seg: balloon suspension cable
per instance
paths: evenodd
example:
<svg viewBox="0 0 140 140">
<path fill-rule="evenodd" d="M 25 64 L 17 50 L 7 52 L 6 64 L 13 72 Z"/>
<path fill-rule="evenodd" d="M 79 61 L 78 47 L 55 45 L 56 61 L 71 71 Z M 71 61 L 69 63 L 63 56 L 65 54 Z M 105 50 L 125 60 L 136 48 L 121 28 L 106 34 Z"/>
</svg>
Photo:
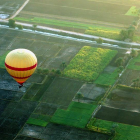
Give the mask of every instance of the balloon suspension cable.
<svg viewBox="0 0 140 140">
<path fill-rule="evenodd" d="M 24 85 L 22 84 L 20 84 L 19 87 L 20 88 Z"/>
</svg>

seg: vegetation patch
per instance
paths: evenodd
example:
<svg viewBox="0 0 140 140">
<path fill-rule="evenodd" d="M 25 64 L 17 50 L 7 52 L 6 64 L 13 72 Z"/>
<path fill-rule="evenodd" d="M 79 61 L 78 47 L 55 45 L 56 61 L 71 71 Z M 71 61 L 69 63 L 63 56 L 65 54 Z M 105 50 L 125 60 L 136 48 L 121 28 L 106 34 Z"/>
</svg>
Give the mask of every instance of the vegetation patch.
<svg viewBox="0 0 140 140">
<path fill-rule="evenodd" d="M 53 116 L 51 120 L 51 122 L 61 124 L 77 127 L 81 128 L 85 128 L 86 125 L 90 118 L 92 113 L 97 106 L 97 105 L 86 104 L 77 102 L 72 102 L 69 106 L 67 110 L 57 109 L 57 110 Z"/>
<path fill-rule="evenodd" d="M 97 129 L 101 130 L 99 129 L 104 130 L 112 132 L 113 129 L 115 133 L 115 136 L 113 140 L 128 140 L 126 139 L 130 140 L 128 139 L 132 140 L 136 140 L 140 138 L 140 127 L 135 126 L 131 125 L 121 124 L 123 123 L 117 123 L 110 121 L 103 120 L 97 119 L 91 119 L 91 120 L 88 126 L 89 128 L 94 130 L 94 128 L 99 128 Z"/>
<path fill-rule="evenodd" d="M 133 70 L 140 70 L 140 65 L 135 65 L 140 62 L 140 55 L 138 55 L 138 56 L 132 59 L 129 64 L 127 68 Z"/>
<path fill-rule="evenodd" d="M 80 29 L 87 29 L 87 31 L 90 30 L 99 31 L 103 31 L 107 33 L 108 32 L 112 33 L 110 32 L 112 32 L 116 33 L 114 32 L 119 32 L 120 30 L 116 28 L 112 28 L 101 26 L 87 24 L 74 22 L 69 22 L 61 20 L 48 19 L 44 18 L 37 17 L 31 18 L 19 17 L 15 17 L 14 19 L 19 21 L 23 21 L 35 23 L 37 24 L 38 23 L 50 25 L 54 25 L 59 26 L 68 27 Z"/>
<path fill-rule="evenodd" d="M 69 65 L 68 65 L 64 71 L 64 75 L 68 77 L 80 79 L 80 80 L 91 81 L 95 80 L 98 76 L 109 63 L 112 59 L 117 53 L 117 51 L 108 49 L 96 48 L 95 48 L 88 46 L 84 46 L 79 52 L 71 61 Z"/>
<path fill-rule="evenodd" d="M 5 68 L 5 58 L 9 52 L 8 50 L 6 53 L 1 56 L 0 57 L 0 68 Z"/>
<path fill-rule="evenodd" d="M 96 84 L 105 85 L 109 85 L 107 86 L 112 85 L 115 83 L 115 82 L 119 74 L 119 71 L 117 67 L 115 71 L 114 69 L 114 72 L 110 73 L 103 73 L 100 75 L 99 76 L 95 82 Z"/>
<path fill-rule="evenodd" d="M 127 12 L 125 15 L 134 16 L 138 16 L 138 14 L 136 6 L 132 6 Z"/>
<path fill-rule="evenodd" d="M 45 126 L 49 123 L 45 121 L 40 119 L 30 118 L 29 118 L 26 123 L 36 125 L 45 127 Z"/>
</svg>

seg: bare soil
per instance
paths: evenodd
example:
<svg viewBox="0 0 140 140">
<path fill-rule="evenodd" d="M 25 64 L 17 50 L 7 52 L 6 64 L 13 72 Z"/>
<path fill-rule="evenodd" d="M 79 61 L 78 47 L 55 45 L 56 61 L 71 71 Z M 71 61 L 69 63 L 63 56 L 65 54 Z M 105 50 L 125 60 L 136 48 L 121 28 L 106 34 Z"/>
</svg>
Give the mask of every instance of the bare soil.
<svg viewBox="0 0 140 140">
<path fill-rule="evenodd" d="M 101 108 L 97 113 L 95 117 L 99 119 L 107 120 L 110 121 L 122 123 L 131 125 L 140 126 L 140 119 L 139 119 L 140 117 L 140 113 L 138 112 L 133 112 L 125 110 L 113 108 L 105 106 L 102 106 Z"/>
<path fill-rule="evenodd" d="M 131 90 L 119 89 L 117 88 L 113 90 L 110 94 L 105 101 L 105 105 L 108 106 L 116 108 L 123 109 L 136 112 L 140 112 L 140 106 L 139 101 L 140 103 L 140 97 L 139 90 L 134 90 L 136 89 Z"/>
</svg>

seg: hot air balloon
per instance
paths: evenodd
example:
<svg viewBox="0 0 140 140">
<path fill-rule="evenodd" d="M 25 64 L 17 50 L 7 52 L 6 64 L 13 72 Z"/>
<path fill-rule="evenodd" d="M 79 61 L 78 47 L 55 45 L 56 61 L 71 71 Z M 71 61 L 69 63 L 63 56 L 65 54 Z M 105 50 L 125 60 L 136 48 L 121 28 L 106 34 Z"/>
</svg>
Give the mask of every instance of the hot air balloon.
<svg viewBox="0 0 140 140">
<path fill-rule="evenodd" d="M 37 66 L 37 59 L 34 53 L 29 50 L 25 49 L 15 49 L 8 53 L 5 59 L 5 65 L 7 72 L 21 85 L 18 87 L 22 87 L 24 82 L 33 74 Z"/>
</svg>

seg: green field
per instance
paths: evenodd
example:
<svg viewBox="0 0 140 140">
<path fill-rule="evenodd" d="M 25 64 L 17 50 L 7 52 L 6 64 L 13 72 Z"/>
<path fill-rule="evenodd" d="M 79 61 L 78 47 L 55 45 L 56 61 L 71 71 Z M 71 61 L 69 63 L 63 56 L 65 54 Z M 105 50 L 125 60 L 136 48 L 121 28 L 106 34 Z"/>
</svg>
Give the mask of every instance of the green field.
<svg viewBox="0 0 140 140">
<path fill-rule="evenodd" d="M 89 47 L 91 46 L 86 46 L 82 48 L 75 57 L 71 60 L 70 64 L 66 67 L 64 71 L 64 75 L 68 77 L 75 78 L 86 81 L 91 81 L 95 80 L 98 76 L 109 63 L 112 59 L 117 53 L 117 51 L 108 49 L 97 48 Z"/>
<path fill-rule="evenodd" d="M 107 86 L 112 85 L 115 83 L 115 82 L 119 74 L 119 72 L 118 67 L 115 71 L 114 69 L 114 72 L 110 73 L 103 73 L 99 75 L 99 76 L 94 83 L 104 85 L 109 85 Z"/>
<path fill-rule="evenodd" d="M 45 127 L 45 126 L 49 123 L 45 121 L 40 119 L 30 118 L 29 118 L 26 123 L 29 124 L 41 126 Z"/>
<path fill-rule="evenodd" d="M 136 6 L 132 6 L 125 15 L 132 16 L 138 16 L 138 15 L 137 11 Z"/>
<path fill-rule="evenodd" d="M 60 124 L 72 126 L 80 128 L 85 128 L 86 125 L 90 118 L 92 113 L 97 106 L 97 105 L 86 104 L 82 103 L 75 102 L 71 102 L 71 103 L 68 108 L 67 110 L 57 109 L 57 110 L 53 116 L 51 120 L 51 122 Z"/>
<path fill-rule="evenodd" d="M 9 52 L 8 50 L 7 52 L 0 56 L 0 68 L 5 68 L 5 60 L 6 56 Z"/>
<path fill-rule="evenodd" d="M 127 68 L 133 70 L 140 70 L 140 55 L 138 55 L 138 56 L 132 59 L 129 64 Z"/>
<path fill-rule="evenodd" d="M 140 127 L 129 125 L 124 124 L 120 123 L 117 123 L 109 121 L 97 119 L 93 119 L 90 121 L 89 128 L 93 129 L 92 128 L 92 126 L 94 130 L 95 128 L 93 127 L 97 127 L 96 128 L 98 127 L 99 131 L 101 128 L 101 130 L 105 130 L 109 131 L 115 126 L 117 127 L 115 128 L 116 134 L 114 138 L 112 139 L 115 140 L 139 140 L 140 138 Z"/>
</svg>

